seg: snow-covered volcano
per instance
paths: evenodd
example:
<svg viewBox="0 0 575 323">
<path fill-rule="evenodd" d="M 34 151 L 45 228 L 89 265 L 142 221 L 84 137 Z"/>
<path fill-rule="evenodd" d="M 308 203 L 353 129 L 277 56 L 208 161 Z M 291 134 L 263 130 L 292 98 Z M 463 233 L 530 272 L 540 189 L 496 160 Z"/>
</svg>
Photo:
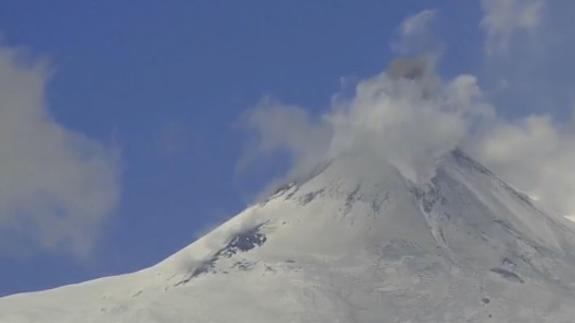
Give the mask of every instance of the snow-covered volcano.
<svg viewBox="0 0 575 323">
<path fill-rule="evenodd" d="M 203 323 L 258 322 L 378 323 L 383 322 L 575 322 L 575 226 L 566 220 L 543 213 L 524 195 L 518 192 L 458 150 L 441 159 L 433 178 L 425 184 L 413 183 L 392 165 L 359 156 L 348 156 L 333 161 L 316 170 L 311 176 L 283 187 L 266 200 L 250 207 L 199 240 L 155 266 L 132 274 L 102 279 L 42 292 L 17 295 L 0 299 L 0 323 L 150 322 L 161 323 L 199 322 Z"/>
</svg>

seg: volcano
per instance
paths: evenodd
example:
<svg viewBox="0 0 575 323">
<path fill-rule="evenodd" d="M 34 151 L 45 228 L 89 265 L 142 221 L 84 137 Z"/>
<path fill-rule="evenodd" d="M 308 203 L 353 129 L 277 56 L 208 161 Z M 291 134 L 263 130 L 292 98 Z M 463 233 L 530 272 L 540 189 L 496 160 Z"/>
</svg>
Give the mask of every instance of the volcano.
<svg viewBox="0 0 575 323">
<path fill-rule="evenodd" d="M 161 323 L 191 322 L 212 323 L 328 322 L 332 323 L 431 322 L 575 322 L 575 226 L 564 218 L 545 213 L 524 194 L 518 191 L 461 151 L 457 150 L 439 159 L 431 180 L 420 182 L 411 181 L 396 167 L 384 161 L 364 156 L 344 156 L 321 165 L 308 175 L 283 186 L 267 198 L 249 207 L 205 236 L 155 266 L 130 274 L 105 278 L 46 291 L 14 295 L 0 299 L 0 323 L 105 323 L 118 322 Z"/>
</svg>

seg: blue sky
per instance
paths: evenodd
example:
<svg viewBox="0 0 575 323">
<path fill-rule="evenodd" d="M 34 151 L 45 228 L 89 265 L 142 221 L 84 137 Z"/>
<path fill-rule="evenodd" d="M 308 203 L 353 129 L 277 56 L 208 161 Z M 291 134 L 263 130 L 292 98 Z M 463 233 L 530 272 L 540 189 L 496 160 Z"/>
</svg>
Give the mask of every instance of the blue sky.
<svg viewBox="0 0 575 323">
<path fill-rule="evenodd" d="M 427 1 L 336 0 L 324 1 L 141 1 L 134 3 L 111 1 L 47 1 L 5 0 L 0 11 L 0 30 L 3 35 L 3 47 L 22 47 L 30 60 L 48 60 L 50 79 L 46 82 L 45 107 L 58 125 L 81 134 L 115 152 L 119 191 L 118 202 L 98 227 L 93 249 L 86 255 L 79 256 L 60 248 L 41 248 L 27 242 L 18 252 L 0 252 L 0 295 L 46 288 L 102 276 L 133 271 L 153 264 L 188 244 L 215 225 L 242 209 L 274 178 L 287 169 L 289 154 L 258 157 L 258 162 L 239 171 L 238 164 L 246 150 L 250 135 L 241 127 L 241 120 L 265 95 L 302 106 L 315 117 L 328 109 L 332 95 L 342 89 L 342 79 L 351 84 L 380 72 L 395 55 L 390 47 L 403 20 L 433 5 L 438 13 L 436 36 L 444 51 L 439 69 L 442 76 L 449 77 L 463 73 L 476 73 L 487 81 L 491 80 L 485 57 L 485 36 L 480 26 L 482 15 L 480 3 L 448 0 L 431 3 Z M 535 111 L 538 107 L 528 107 L 520 112 L 510 106 L 503 115 L 521 115 Z M 552 113 L 568 115 L 565 106 Z M 20 239 L 6 239 L 6 243 L 19 243 Z M 516 102 L 507 98 L 494 98 L 506 102 Z"/>
</svg>

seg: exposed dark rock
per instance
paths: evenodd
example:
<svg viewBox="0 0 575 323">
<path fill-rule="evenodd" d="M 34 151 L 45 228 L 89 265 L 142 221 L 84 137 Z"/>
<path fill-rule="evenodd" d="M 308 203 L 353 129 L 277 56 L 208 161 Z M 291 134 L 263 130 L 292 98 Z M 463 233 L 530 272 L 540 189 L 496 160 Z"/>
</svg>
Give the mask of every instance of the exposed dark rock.
<svg viewBox="0 0 575 323">
<path fill-rule="evenodd" d="M 232 237 L 226 246 L 218 251 L 215 255 L 201 264 L 193 271 L 189 277 L 175 284 L 177 286 L 188 283 L 192 279 L 203 274 L 212 273 L 216 273 L 215 266 L 216 262 L 223 257 L 229 258 L 236 254 L 248 251 L 263 244 L 268 238 L 260 230 L 263 224 L 239 233 Z M 233 267 L 245 270 L 251 268 L 250 265 L 240 262 L 236 262 Z"/>
<path fill-rule="evenodd" d="M 490 271 L 494 273 L 498 274 L 502 277 L 510 281 L 520 283 L 525 283 L 525 281 L 519 276 L 515 273 L 506 269 L 500 268 L 492 268 Z"/>
<path fill-rule="evenodd" d="M 312 201 L 319 195 L 324 192 L 324 188 L 319 190 L 307 193 L 301 197 L 300 196 L 299 202 L 300 200 L 301 205 L 305 205 Z"/>
<path fill-rule="evenodd" d="M 215 255 L 218 259 L 221 256 L 226 257 L 230 257 L 235 254 L 241 252 L 245 252 L 254 248 L 262 245 L 267 239 L 265 235 L 260 231 L 261 225 L 252 229 L 239 233 L 232 238 L 228 244 Z"/>
</svg>

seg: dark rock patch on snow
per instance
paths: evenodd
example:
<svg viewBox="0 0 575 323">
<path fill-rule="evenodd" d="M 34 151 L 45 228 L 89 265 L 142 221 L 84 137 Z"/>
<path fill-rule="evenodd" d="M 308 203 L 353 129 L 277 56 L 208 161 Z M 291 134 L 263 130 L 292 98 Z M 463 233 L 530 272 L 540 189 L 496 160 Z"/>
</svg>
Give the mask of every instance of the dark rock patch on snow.
<svg viewBox="0 0 575 323">
<path fill-rule="evenodd" d="M 506 269 L 500 268 L 492 268 L 490 271 L 499 275 L 503 278 L 510 281 L 518 283 L 525 283 L 525 281 L 519 276 L 515 273 Z"/>
</svg>

